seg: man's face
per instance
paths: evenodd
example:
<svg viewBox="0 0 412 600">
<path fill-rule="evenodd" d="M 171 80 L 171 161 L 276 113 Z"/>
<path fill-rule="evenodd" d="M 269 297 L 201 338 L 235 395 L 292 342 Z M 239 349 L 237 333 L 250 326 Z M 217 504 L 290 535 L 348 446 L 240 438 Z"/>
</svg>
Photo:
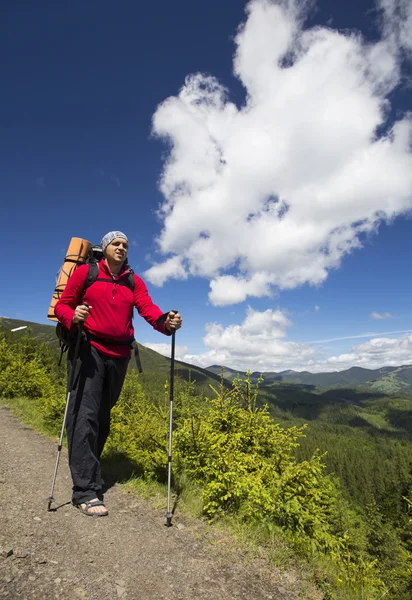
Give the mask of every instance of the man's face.
<svg viewBox="0 0 412 600">
<path fill-rule="evenodd" d="M 106 258 L 113 262 L 118 264 L 123 263 L 127 256 L 128 248 L 128 242 L 123 238 L 116 238 L 106 247 L 105 252 Z"/>
</svg>

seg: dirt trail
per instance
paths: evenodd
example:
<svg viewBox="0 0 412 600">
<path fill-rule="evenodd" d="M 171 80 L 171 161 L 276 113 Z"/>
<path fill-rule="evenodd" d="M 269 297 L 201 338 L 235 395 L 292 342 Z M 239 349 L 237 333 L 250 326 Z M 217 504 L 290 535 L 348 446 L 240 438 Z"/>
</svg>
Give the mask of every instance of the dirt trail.
<svg viewBox="0 0 412 600">
<path fill-rule="evenodd" d="M 156 512 L 143 500 L 115 485 L 104 495 L 110 516 L 98 519 L 84 516 L 70 504 L 71 482 L 66 458 L 67 452 L 63 449 L 55 491 L 57 512 L 47 512 L 47 503 L 58 445 L 20 423 L 7 409 L 0 405 L 0 598 L 18 599 L 95 600 L 203 600 L 247 599 L 252 600 L 288 600 L 321 598 L 312 591 L 299 592 L 303 584 L 291 574 L 278 572 L 259 559 L 244 558 L 227 539 L 222 540 L 207 532 L 204 523 L 187 522 L 177 514 L 170 529 L 165 526 L 164 514 Z"/>
</svg>

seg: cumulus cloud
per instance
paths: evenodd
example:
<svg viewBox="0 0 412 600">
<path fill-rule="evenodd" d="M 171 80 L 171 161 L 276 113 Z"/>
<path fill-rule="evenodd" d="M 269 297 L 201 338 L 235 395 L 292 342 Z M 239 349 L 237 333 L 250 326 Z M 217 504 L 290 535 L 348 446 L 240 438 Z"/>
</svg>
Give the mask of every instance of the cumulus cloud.
<svg viewBox="0 0 412 600">
<path fill-rule="evenodd" d="M 375 369 L 384 366 L 397 366 L 405 364 L 411 364 L 412 348 L 412 334 L 398 338 L 375 338 L 363 344 L 355 346 L 350 353 L 330 357 L 323 363 L 317 364 L 317 370 L 343 370 L 355 366 Z M 324 365 L 324 369 L 320 368 Z"/>
<path fill-rule="evenodd" d="M 391 313 L 387 312 L 384 313 L 372 312 L 370 316 L 371 319 L 376 320 L 381 320 L 391 318 L 394 316 Z"/>
<path fill-rule="evenodd" d="M 181 258 L 177 256 L 173 256 L 162 263 L 155 264 L 150 270 L 150 277 L 148 276 L 148 272 L 146 272 L 146 276 L 152 284 L 160 286 L 169 278 L 180 279 L 187 279 L 188 276 L 182 264 Z"/>
<path fill-rule="evenodd" d="M 291 368 L 297 364 L 303 364 L 312 359 L 316 356 L 316 351 L 306 344 L 293 342 L 285 340 L 288 328 L 292 324 L 287 314 L 281 310 L 268 309 L 264 311 L 256 311 L 249 307 L 244 320 L 241 324 L 234 324 L 224 327 L 218 323 L 210 323 L 205 326 L 206 334 L 202 341 L 208 349 L 204 354 L 195 355 L 187 353 L 181 360 L 204 367 L 214 364 L 223 365 L 242 370 L 273 370 Z"/>
<path fill-rule="evenodd" d="M 286 312 L 280 309 L 274 310 L 256 311 L 249 307 L 242 324 L 232 324 L 226 327 L 218 323 L 210 323 L 205 326 L 206 333 L 203 340 L 207 350 L 200 354 L 191 354 L 186 346 L 178 346 L 176 350 L 176 359 L 206 368 L 212 365 L 225 366 L 242 371 L 282 371 L 288 369 L 299 371 L 323 372 L 338 371 L 355 366 L 374 369 L 384 366 L 394 366 L 411 363 L 412 349 L 412 335 L 411 330 L 385 332 L 381 333 L 367 333 L 310 342 L 287 341 L 287 333 L 292 324 Z M 373 338 L 366 342 L 353 346 L 350 351 L 326 358 L 325 346 L 317 346 L 324 343 L 367 337 Z M 170 358 L 170 344 L 144 344 L 149 347 Z M 397 337 L 382 337 L 385 335 L 397 335 Z"/>
<path fill-rule="evenodd" d="M 162 355 L 170 358 L 171 354 L 171 348 L 170 344 L 164 343 L 144 343 L 144 346 L 153 350 L 157 352 Z M 175 345 L 175 357 L 177 360 L 184 361 L 186 356 L 188 352 L 188 346 Z"/>
<path fill-rule="evenodd" d="M 382 18 L 382 29 L 387 40 L 391 42 L 394 48 L 400 48 L 407 52 L 412 51 L 412 3 L 408 0 L 378 0 L 378 6 L 381 10 Z"/>
<path fill-rule="evenodd" d="M 382 36 L 377 42 L 366 42 L 359 33 L 343 32 L 324 27 L 304 28 L 303 3 L 288 1 L 252 0 L 246 6 L 246 20 L 235 37 L 234 73 L 246 90 L 246 101 L 242 107 L 228 101 L 228 92 L 214 76 L 199 73 L 188 76 L 178 95 L 166 99 L 157 109 L 153 118 L 153 134 L 168 142 L 168 155 L 161 177 L 160 187 L 164 200 L 159 212 L 163 225 L 157 243 L 162 260 L 146 272 L 146 278 L 155 285 L 161 285 L 169 278 L 205 277 L 210 280 L 210 300 L 215 306 L 239 303 L 250 297 L 270 296 L 274 290 L 291 289 L 304 284 L 318 285 L 325 281 L 330 270 L 339 267 L 344 256 L 362 246 L 362 235 L 376 231 L 382 221 L 388 221 L 412 209 L 412 116 L 407 114 L 388 125 L 389 96 L 400 83 L 403 52 L 410 47 L 411 2 L 404 0 L 380 0 Z"/>
</svg>

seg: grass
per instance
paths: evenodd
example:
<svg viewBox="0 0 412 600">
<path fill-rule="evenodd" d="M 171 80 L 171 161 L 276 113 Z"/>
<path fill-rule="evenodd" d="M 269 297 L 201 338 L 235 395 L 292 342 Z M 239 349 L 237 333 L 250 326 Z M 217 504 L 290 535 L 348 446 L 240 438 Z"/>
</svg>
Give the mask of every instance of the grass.
<svg viewBox="0 0 412 600">
<path fill-rule="evenodd" d="M 7 408 L 23 423 L 30 426 L 38 432 L 49 437 L 55 437 L 55 432 L 49 427 L 45 423 L 43 419 L 38 405 L 35 400 L 32 400 L 24 398 L 8 398 L 0 397 L 0 403 Z"/>
</svg>

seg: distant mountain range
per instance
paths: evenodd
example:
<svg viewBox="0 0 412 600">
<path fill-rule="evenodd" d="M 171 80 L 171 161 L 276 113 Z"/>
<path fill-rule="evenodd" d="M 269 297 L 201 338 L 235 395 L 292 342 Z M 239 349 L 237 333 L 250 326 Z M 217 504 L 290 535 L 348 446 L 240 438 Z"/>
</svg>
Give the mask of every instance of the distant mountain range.
<svg viewBox="0 0 412 600">
<path fill-rule="evenodd" d="M 393 367 L 382 367 L 375 370 L 356 367 L 341 371 L 318 373 L 311 373 L 307 371 L 298 372 L 291 370 L 287 370 L 279 372 L 255 372 L 251 374 L 252 381 L 256 382 L 261 375 L 263 379 L 263 388 L 277 383 L 294 384 L 300 387 L 304 386 L 306 390 L 318 391 L 323 389 L 340 388 L 362 388 L 378 392 L 390 394 L 397 393 L 412 393 L 412 364 Z M 246 372 L 238 371 L 224 366 L 223 373 L 224 378 L 231 382 L 237 376 L 246 377 Z M 220 375 L 223 368 L 215 364 L 206 368 L 209 372 Z"/>
<path fill-rule="evenodd" d="M 263 376 L 262 390 L 279 395 L 280 387 L 284 390 L 288 389 L 291 394 L 294 389 L 301 392 L 320 393 L 328 389 L 351 388 L 361 388 L 373 392 L 387 394 L 412 394 L 412 364 L 392 367 L 382 367 L 375 370 L 356 367 L 341 371 L 318 373 L 311 373 L 307 371 L 297 372 L 293 370 L 285 370 L 278 372 L 252 372 L 251 377 L 253 382 L 257 381 L 259 377 Z M 180 376 L 194 380 L 203 385 L 215 384 L 221 379 L 222 367 L 217 365 L 210 366 L 205 369 L 180 361 L 176 361 L 176 367 Z M 19 320 L 0 317 L 0 325 L 9 330 L 16 328 L 27 326 L 35 337 L 57 348 L 59 344 L 55 332 L 55 326 Z M 170 359 L 140 344 L 138 345 L 144 370 L 153 372 L 168 373 L 170 369 Z M 237 376 L 245 378 L 247 373 L 227 367 L 223 367 L 223 377 L 229 383 Z M 25 334 L 23 330 L 15 333 L 17 335 Z"/>
</svg>

